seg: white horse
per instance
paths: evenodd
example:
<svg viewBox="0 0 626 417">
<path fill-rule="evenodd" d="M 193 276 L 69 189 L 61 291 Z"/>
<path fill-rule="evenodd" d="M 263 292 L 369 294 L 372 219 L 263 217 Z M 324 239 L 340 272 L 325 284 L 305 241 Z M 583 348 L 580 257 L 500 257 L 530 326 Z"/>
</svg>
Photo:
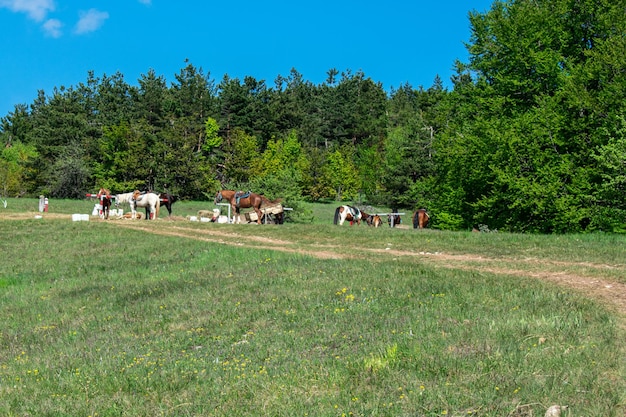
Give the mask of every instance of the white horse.
<svg viewBox="0 0 626 417">
<path fill-rule="evenodd" d="M 127 193 L 119 194 L 115 195 L 115 205 L 118 206 L 122 204 L 130 204 L 130 202 L 132 198 L 134 193 L 130 192 L 131 193 Z"/>
<path fill-rule="evenodd" d="M 140 190 L 135 190 L 132 194 L 130 201 L 130 205 L 132 214 L 132 219 L 136 218 L 137 213 L 136 209 L 139 207 L 147 208 L 149 212 L 148 219 L 153 220 L 157 219 L 159 214 L 160 202 L 160 198 L 156 193 L 151 193 L 141 194 Z"/>
<path fill-rule="evenodd" d="M 356 223 L 360 225 L 361 220 L 367 221 L 370 215 L 364 212 L 353 206 L 344 205 L 336 208 L 335 213 L 334 220 L 334 224 L 343 225 L 344 221 L 348 220 L 351 224 Z"/>
</svg>

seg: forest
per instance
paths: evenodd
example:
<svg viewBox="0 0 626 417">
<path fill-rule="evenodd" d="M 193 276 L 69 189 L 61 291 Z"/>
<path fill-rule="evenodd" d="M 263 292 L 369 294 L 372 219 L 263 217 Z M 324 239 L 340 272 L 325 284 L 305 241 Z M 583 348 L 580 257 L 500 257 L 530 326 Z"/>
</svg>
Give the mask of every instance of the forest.
<svg viewBox="0 0 626 417">
<path fill-rule="evenodd" d="M 269 82 L 251 77 L 214 79 L 200 67 L 188 61 L 171 81 L 149 69 L 131 84 L 120 73 L 100 75 L 91 70 L 79 85 L 55 87 L 51 92 L 40 91 L 32 104 L 21 103 L 0 119 L 0 198 L 45 195 L 55 198 L 81 198 L 103 186 L 116 193 L 137 189 L 167 191 L 187 200 L 211 200 L 220 188 L 253 190 L 297 207 L 299 201 L 341 201 L 353 204 L 383 205 L 398 210 L 428 209 L 437 228 L 447 230 L 481 229 L 528 233 L 626 232 L 626 0 L 496 0 L 488 11 L 469 13 L 468 62 L 454 62 L 455 74 L 448 90 L 437 76 L 430 87 L 402 85 L 388 90 L 361 71 L 328 69 L 325 82 L 316 85 L 304 79 L 296 69 Z"/>
</svg>

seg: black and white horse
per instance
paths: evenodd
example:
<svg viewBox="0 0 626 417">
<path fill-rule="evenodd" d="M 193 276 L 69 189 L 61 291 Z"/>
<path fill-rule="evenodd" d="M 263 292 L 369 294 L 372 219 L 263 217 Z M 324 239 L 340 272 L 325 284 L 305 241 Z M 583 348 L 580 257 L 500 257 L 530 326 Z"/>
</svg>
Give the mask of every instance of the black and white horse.
<svg viewBox="0 0 626 417">
<path fill-rule="evenodd" d="M 334 224 L 337 225 L 337 224 L 342 225 L 346 220 L 350 222 L 351 226 L 355 222 L 360 225 L 361 220 L 368 222 L 367 221 L 370 215 L 353 206 L 344 205 L 336 208 L 335 213 L 334 220 Z"/>
</svg>

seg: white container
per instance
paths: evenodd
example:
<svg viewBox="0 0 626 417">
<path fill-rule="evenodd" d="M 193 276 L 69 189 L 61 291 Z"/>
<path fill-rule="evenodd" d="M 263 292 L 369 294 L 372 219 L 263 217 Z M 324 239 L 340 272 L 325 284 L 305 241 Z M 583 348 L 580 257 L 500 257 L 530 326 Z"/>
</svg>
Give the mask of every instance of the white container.
<svg viewBox="0 0 626 417">
<path fill-rule="evenodd" d="M 72 221 L 81 221 L 81 216 L 83 215 L 79 214 L 72 214 Z"/>
<path fill-rule="evenodd" d="M 195 216 L 190 216 L 189 220 L 193 222 L 199 221 L 197 220 L 199 219 Z"/>
</svg>

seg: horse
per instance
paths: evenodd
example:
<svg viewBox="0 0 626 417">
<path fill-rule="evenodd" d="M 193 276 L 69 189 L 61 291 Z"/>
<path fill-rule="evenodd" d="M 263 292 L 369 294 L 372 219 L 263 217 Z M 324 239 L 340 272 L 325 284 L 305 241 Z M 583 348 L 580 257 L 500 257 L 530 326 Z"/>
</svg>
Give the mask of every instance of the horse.
<svg viewBox="0 0 626 417">
<path fill-rule="evenodd" d="M 382 225 L 382 221 L 381 217 L 377 214 L 370 216 L 371 220 L 369 223 L 372 226 L 376 228 L 380 227 Z"/>
<path fill-rule="evenodd" d="M 172 204 L 179 200 L 180 199 L 176 196 L 172 195 L 168 193 L 160 193 L 159 195 L 160 203 L 161 205 L 166 207 L 167 208 L 169 217 L 171 217 L 172 211 Z"/>
<path fill-rule="evenodd" d="M 136 211 L 137 207 L 143 207 L 147 208 L 147 214 L 146 218 L 150 220 L 154 220 L 158 218 L 159 211 L 160 205 L 160 200 L 158 194 L 151 193 L 141 194 L 140 190 L 135 190 L 132 197 L 130 201 L 130 205 L 132 213 L 132 219 L 136 219 Z"/>
<path fill-rule="evenodd" d="M 168 211 L 170 218 L 172 213 L 172 204 L 180 199 L 176 196 L 172 195 L 168 193 L 159 193 L 160 205 L 166 207 Z M 129 193 L 117 194 L 116 197 L 116 206 L 127 203 L 130 204 L 134 194 L 134 191 Z M 146 217 L 149 217 L 149 207 L 146 207 Z M 146 194 L 146 192 L 139 193 L 142 195 Z"/>
<path fill-rule="evenodd" d="M 130 204 L 132 197 L 133 199 L 134 192 L 128 192 L 130 193 L 117 194 L 115 197 L 116 203 L 114 204 L 118 207 L 122 204 Z"/>
<path fill-rule="evenodd" d="M 177 201 L 178 201 L 178 197 L 172 195 L 168 193 L 160 193 L 158 194 L 160 202 L 160 205 L 166 207 L 168 211 L 168 216 L 171 217 L 172 209 L 172 204 Z M 149 209 L 150 208 L 146 207 L 146 217 L 149 217 Z M 144 192 L 140 193 L 142 194 L 142 195 L 147 193 Z"/>
<path fill-rule="evenodd" d="M 425 209 L 419 209 L 414 213 L 413 218 L 413 227 L 414 229 L 421 228 L 419 229 L 425 228 L 429 225 L 430 217 Z"/>
<path fill-rule="evenodd" d="M 336 226 L 339 222 L 339 225 L 343 225 L 344 221 L 348 220 L 352 226 L 355 221 L 359 226 L 362 219 L 370 224 L 368 220 L 370 217 L 370 215 L 366 213 L 355 207 L 347 205 L 343 205 L 336 208 L 334 218 L 334 223 Z"/>
<path fill-rule="evenodd" d="M 261 220 L 263 216 L 261 209 L 261 207 L 264 203 L 271 204 L 279 202 L 279 200 L 271 201 L 262 195 L 253 193 L 250 191 L 247 192 L 231 190 L 221 190 L 216 194 L 214 202 L 217 204 L 224 200 L 229 202 L 233 211 L 233 222 L 236 215 L 237 219 L 237 224 L 241 223 L 240 208 L 253 208 L 257 215 L 257 223 L 262 224 Z"/>
<path fill-rule="evenodd" d="M 387 220 L 388 223 L 390 227 L 395 227 L 401 223 L 401 218 L 399 214 L 389 214 Z"/>
<path fill-rule="evenodd" d="M 110 191 L 104 188 L 100 188 L 97 194 L 97 197 L 100 201 L 100 206 L 101 206 L 99 214 L 101 219 L 109 219 L 109 215 L 112 199 Z"/>
</svg>

